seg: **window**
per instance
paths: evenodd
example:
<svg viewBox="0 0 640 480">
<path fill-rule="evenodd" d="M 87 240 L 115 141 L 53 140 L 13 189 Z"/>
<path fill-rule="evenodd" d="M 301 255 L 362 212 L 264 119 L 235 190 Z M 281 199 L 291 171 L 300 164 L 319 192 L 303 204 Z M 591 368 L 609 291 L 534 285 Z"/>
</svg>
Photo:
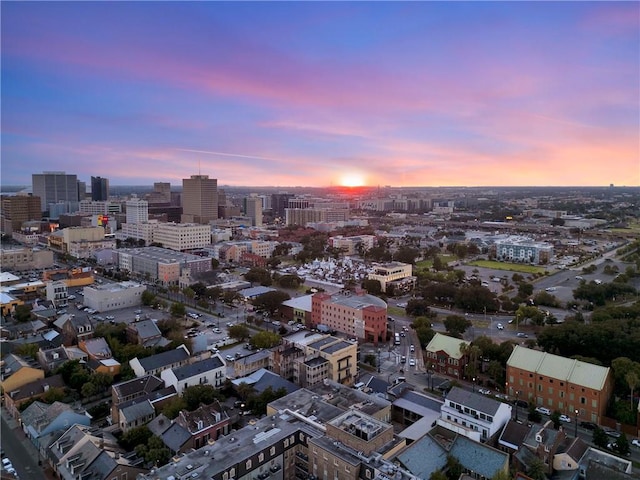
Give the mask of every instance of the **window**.
<svg viewBox="0 0 640 480">
<path fill-rule="evenodd" d="M 270 456 L 272 457 L 274 456 L 276 451 L 275 447 L 272 446 L 270 450 Z"/>
<path fill-rule="evenodd" d="M 586 405 L 586 398 L 584 397 L 580 397 L 580 403 L 584 405 L 585 403 Z"/>
<path fill-rule="evenodd" d="M 252 467 L 252 463 L 251 459 L 250 459 L 246 461 L 246 465 L 245 466 L 246 470 L 250 470 Z"/>
</svg>

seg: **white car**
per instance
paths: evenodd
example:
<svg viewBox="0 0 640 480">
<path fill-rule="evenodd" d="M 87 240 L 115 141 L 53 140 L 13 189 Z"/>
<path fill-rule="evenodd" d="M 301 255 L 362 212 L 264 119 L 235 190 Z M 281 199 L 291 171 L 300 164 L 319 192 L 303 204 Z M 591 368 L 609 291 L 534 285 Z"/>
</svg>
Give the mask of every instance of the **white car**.
<svg viewBox="0 0 640 480">
<path fill-rule="evenodd" d="M 640 439 L 635 438 L 631 440 L 631 444 L 635 446 L 640 447 Z"/>
<path fill-rule="evenodd" d="M 490 395 L 491 394 L 491 390 L 482 388 L 478 389 L 479 393 L 486 395 Z"/>
<path fill-rule="evenodd" d="M 560 422 L 571 423 L 571 421 L 570 417 L 564 414 L 561 414 L 559 417 Z"/>
<path fill-rule="evenodd" d="M 551 412 L 548 408 L 542 407 L 537 407 L 535 410 L 541 414 L 548 415 L 552 414 L 551 413 Z"/>
<path fill-rule="evenodd" d="M 503 324 L 499 323 L 497 325 L 497 329 L 500 330 L 504 330 L 504 328 Z"/>
<path fill-rule="evenodd" d="M 415 358 L 414 360 L 413 358 L 409 360 L 409 366 L 415 366 L 416 364 Z"/>
</svg>

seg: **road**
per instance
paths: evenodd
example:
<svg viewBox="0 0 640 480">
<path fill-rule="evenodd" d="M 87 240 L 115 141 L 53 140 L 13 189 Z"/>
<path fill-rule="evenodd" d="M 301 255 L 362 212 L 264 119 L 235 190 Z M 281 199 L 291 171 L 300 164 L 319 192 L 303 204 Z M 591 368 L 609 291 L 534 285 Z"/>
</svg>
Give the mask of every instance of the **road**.
<svg viewBox="0 0 640 480">
<path fill-rule="evenodd" d="M 19 477 L 26 480 L 48 480 L 42 467 L 38 465 L 38 456 L 35 448 L 26 437 L 17 425 L 13 419 L 9 417 L 8 411 L 3 407 L 2 413 L 0 438 L 2 442 L 2 448 L 5 454 L 11 461 Z"/>
</svg>

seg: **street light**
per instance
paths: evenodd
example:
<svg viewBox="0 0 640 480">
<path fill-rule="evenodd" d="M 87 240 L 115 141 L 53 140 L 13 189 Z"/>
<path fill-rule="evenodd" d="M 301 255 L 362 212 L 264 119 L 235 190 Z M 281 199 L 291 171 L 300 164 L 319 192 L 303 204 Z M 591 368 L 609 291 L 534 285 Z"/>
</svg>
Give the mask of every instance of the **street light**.
<svg viewBox="0 0 640 480">
<path fill-rule="evenodd" d="M 476 379 L 475 375 L 472 379 L 472 392 L 475 392 L 475 385 Z"/>
<path fill-rule="evenodd" d="M 515 419 L 517 423 L 518 421 L 518 407 L 519 391 L 516 391 L 515 394 L 516 401 L 515 402 Z"/>
<path fill-rule="evenodd" d="M 377 349 L 378 357 L 378 365 L 377 372 L 380 373 L 381 373 L 381 366 L 380 357 L 381 349 L 379 348 Z"/>
<path fill-rule="evenodd" d="M 575 420 L 574 437 L 577 438 L 578 436 L 578 413 L 579 413 L 578 409 L 575 409 L 574 414 L 575 412 Z"/>
</svg>

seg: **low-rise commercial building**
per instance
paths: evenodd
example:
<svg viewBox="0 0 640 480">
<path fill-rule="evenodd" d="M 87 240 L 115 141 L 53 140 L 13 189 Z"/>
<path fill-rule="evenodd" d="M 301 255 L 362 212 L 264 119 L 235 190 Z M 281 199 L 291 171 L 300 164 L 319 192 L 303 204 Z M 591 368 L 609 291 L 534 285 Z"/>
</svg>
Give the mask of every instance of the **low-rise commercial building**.
<svg viewBox="0 0 640 480">
<path fill-rule="evenodd" d="M 83 289 L 85 306 L 89 307 L 99 312 L 103 312 L 141 305 L 141 299 L 142 293 L 146 290 L 146 286 L 132 281 L 127 281 L 114 284 L 105 284 L 88 286 Z"/>
<path fill-rule="evenodd" d="M 188 270 L 193 278 L 198 273 L 211 271 L 211 258 L 203 257 L 159 247 L 142 247 L 138 248 L 120 249 L 116 251 L 116 263 L 120 269 L 125 269 L 136 274 L 146 276 L 153 281 L 158 281 L 165 285 L 177 285 L 183 272 Z"/>
<path fill-rule="evenodd" d="M 399 262 L 392 262 L 382 265 L 375 265 L 372 270 L 368 275 L 368 280 L 376 280 L 380 282 L 382 292 L 387 292 L 389 288 L 393 288 L 393 293 L 409 291 L 416 285 L 417 277 L 412 275 L 412 265 Z"/>
</svg>

